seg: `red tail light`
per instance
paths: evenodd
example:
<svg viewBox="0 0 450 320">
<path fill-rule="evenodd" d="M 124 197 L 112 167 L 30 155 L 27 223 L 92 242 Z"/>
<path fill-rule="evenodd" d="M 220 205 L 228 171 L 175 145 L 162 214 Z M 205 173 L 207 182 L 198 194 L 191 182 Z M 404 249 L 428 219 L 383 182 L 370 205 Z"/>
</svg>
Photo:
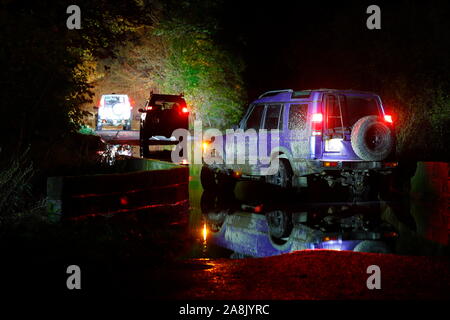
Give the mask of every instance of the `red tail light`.
<svg viewBox="0 0 450 320">
<path fill-rule="evenodd" d="M 311 120 L 312 124 L 312 135 L 321 135 L 322 133 L 322 129 L 323 117 L 322 113 L 314 113 L 316 114 L 312 114 Z"/>
<path fill-rule="evenodd" d="M 146 109 L 148 111 L 150 111 L 154 108 L 151 106 L 147 106 Z"/>
<path fill-rule="evenodd" d="M 326 167 L 336 167 L 338 166 L 338 162 L 323 162 L 323 166 Z"/>
<path fill-rule="evenodd" d="M 384 115 L 384 120 L 387 122 L 392 124 L 393 123 L 392 116 L 390 115 Z"/>
<path fill-rule="evenodd" d="M 182 110 L 183 113 L 188 113 L 188 111 L 189 111 L 187 107 L 183 107 Z"/>
</svg>

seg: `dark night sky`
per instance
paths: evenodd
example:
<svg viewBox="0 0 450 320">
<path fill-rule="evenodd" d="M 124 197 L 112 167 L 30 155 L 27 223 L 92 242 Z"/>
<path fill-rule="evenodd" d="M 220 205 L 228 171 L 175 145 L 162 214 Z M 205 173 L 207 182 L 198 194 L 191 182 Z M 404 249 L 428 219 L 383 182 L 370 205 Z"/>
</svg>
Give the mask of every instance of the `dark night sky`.
<svg viewBox="0 0 450 320">
<path fill-rule="evenodd" d="M 245 77 L 250 99 L 265 90 L 288 88 L 301 88 L 328 87 L 376 90 L 377 84 L 365 75 L 371 68 L 382 67 L 386 73 L 413 68 L 416 60 L 430 58 L 430 63 L 448 60 L 450 31 L 447 14 L 442 13 L 443 9 L 449 9 L 448 1 L 435 2 L 403 1 L 316 1 L 312 2 L 279 0 L 270 3 L 250 1 L 225 1 L 225 7 L 222 13 L 222 24 L 221 42 L 229 45 L 235 51 L 243 54 L 247 66 Z M 368 16 L 366 9 L 370 4 L 378 4 L 381 9 L 382 30 L 367 30 L 366 23 Z M 377 62 L 372 61 L 375 54 Z"/>
</svg>

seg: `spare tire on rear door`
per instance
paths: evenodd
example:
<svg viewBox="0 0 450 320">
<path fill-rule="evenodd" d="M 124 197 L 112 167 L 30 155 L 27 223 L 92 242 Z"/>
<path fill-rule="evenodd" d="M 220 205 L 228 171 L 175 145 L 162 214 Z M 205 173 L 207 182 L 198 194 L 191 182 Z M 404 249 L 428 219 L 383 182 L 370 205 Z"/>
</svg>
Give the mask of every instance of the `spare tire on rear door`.
<svg viewBox="0 0 450 320">
<path fill-rule="evenodd" d="M 378 116 L 367 116 L 358 120 L 353 127 L 351 135 L 351 144 L 354 151 L 362 160 L 371 161 L 380 161 L 385 159 L 392 153 L 394 146 L 394 137 L 391 128 L 386 124 Z"/>
</svg>

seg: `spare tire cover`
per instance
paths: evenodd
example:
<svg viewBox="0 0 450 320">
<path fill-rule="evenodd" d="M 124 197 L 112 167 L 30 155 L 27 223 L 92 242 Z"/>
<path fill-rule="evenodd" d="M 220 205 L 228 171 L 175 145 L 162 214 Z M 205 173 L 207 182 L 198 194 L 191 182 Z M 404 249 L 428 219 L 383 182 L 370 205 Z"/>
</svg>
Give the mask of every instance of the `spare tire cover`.
<svg viewBox="0 0 450 320">
<path fill-rule="evenodd" d="M 118 116 L 124 115 L 126 113 L 127 109 L 127 105 L 123 103 L 118 103 L 114 105 L 112 109 L 114 114 Z"/>
<path fill-rule="evenodd" d="M 353 127 L 351 135 L 351 144 L 354 151 L 362 160 L 371 161 L 380 161 L 385 159 L 392 153 L 394 146 L 394 137 L 391 128 L 384 123 L 378 116 L 367 116 L 358 120 Z"/>
</svg>

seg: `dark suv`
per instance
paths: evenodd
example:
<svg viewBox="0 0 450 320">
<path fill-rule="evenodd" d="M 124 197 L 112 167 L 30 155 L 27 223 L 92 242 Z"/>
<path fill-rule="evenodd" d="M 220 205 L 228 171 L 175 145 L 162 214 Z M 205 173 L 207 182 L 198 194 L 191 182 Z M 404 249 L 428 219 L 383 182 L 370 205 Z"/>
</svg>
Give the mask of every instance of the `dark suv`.
<svg viewBox="0 0 450 320">
<path fill-rule="evenodd" d="M 182 94 L 178 95 L 155 94 L 151 93 L 149 99 L 146 101 L 144 109 L 138 109 L 141 113 L 140 138 L 141 156 L 145 157 L 149 157 L 149 145 L 169 145 L 178 144 L 179 141 L 172 137 L 173 131 L 180 128 L 188 129 L 189 123 L 189 110 L 184 99 Z"/>
<path fill-rule="evenodd" d="M 202 166 L 201 180 L 205 190 L 232 185 L 236 179 L 264 179 L 269 183 L 284 187 L 308 187 L 326 182 L 330 186 L 338 185 L 349 186 L 354 195 L 362 195 L 368 191 L 369 181 L 390 173 L 397 164 L 394 160 L 395 138 L 392 117 L 386 113 L 380 97 L 374 93 L 349 90 L 319 89 L 314 90 L 294 91 L 289 89 L 267 92 L 251 103 L 238 128 L 247 131 L 252 129 L 257 132 L 262 129 L 271 130 L 279 130 L 279 142 L 275 147 L 269 146 L 270 159 L 278 159 L 278 171 L 268 175 L 262 173 L 265 166 L 259 161 L 255 164 L 224 164 L 216 163 Z M 213 153 L 215 157 L 226 159 L 226 149 L 218 150 L 211 145 L 205 152 Z M 223 136 L 221 140 L 226 140 L 228 136 Z"/>
</svg>

